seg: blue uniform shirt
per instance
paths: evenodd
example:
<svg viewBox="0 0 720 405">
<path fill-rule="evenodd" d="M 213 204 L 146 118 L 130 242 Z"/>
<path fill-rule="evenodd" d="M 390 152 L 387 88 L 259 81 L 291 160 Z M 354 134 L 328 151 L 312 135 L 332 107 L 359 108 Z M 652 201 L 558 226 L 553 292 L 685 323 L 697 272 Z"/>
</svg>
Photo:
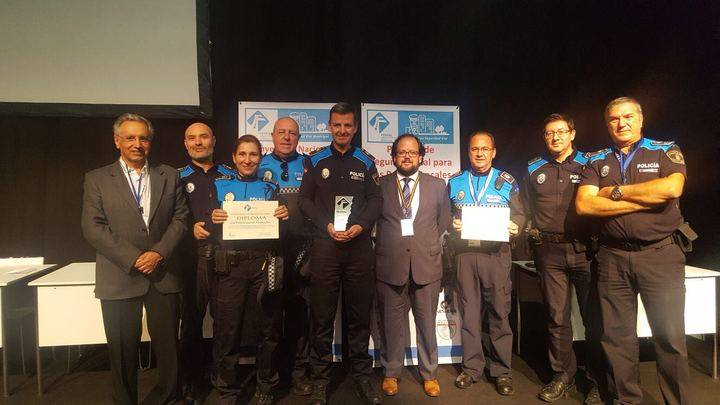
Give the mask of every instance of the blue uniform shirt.
<svg viewBox="0 0 720 405">
<path fill-rule="evenodd" d="M 287 230 L 286 237 L 298 239 L 306 238 L 312 230 L 299 209 L 297 200 L 304 172 L 303 163 L 306 155 L 296 153 L 285 160 L 272 153 L 264 156 L 261 161 L 257 175 L 265 181 L 269 181 L 275 183 L 279 186 L 279 194 L 283 196 L 288 208 L 289 216 L 286 226 Z"/>
<path fill-rule="evenodd" d="M 454 218 L 461 218 L 462 206 L 487 205 L 509 207 L 511 220 L 521 228 L 524 223 L 524 215 L 522 205 L 519 198 L 519 189 L 518 184 L 514 177 L 506 172 L 492 167 L 490 172 L 485 175 L 480 175 L 470 170 L 462 171 L 449 179 L 447 188 L 453 212 Z M 483 195 L 482 190 L 487 182 L 487 186 Z"/>
</svg>

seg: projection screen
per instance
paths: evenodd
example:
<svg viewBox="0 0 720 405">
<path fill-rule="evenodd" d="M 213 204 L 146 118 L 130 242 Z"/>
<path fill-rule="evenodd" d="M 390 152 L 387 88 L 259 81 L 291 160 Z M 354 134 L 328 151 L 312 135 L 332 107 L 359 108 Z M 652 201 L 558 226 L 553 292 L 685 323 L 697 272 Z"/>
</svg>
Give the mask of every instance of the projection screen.
<svg viewBox="0 0 720 405">
<path fill-rule="evenodd" d="M 0 0 L 0 114 L 60 116 L 95 116 L 114 115 L 127 111 L 133 111 L 155 117 L 209 117 L 212 112 L 210 89 L 209 35 L 207 0 L 67 0 L 59 1 L 37 0 Z"/>
</svg>

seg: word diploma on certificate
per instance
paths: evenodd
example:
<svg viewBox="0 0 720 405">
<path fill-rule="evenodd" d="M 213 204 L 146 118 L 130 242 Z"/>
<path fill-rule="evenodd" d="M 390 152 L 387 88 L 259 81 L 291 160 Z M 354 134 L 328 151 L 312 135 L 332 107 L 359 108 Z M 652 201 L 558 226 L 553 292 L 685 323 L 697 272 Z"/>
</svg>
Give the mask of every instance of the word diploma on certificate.
<svg viewBox="0 0 720 405">
<path fill-rule="evenodd" d="M 466 206 L 462 207 L 462 218 L 461 239 L 465 239 L 473 241 L 484 241 L 509 242 L 509 233 L 508 229 L 510 218 L 510 207 L 487 205 L 480 206 Z"/>
<path fill-rule="evenodd" d="M 222 228 L 223 234 L 223 240 L 244 240 L 267 239 L 279 239 L 279 220 L 273 215 L 278 205 L 278 201 L 223 201 L 222 208 L 229 215 Z"/>
</svg>

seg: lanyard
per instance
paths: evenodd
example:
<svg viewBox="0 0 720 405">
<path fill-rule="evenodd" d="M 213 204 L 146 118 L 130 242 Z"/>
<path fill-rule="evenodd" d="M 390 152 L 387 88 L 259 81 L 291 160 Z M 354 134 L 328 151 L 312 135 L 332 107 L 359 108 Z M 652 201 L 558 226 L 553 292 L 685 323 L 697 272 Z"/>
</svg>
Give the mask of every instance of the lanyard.
<svg viewBox="0 0 720 405">
<path fill-rule="evenodd" d="M 633 147 L 633 151 L 625 155 L 618 149 L 615 152 L 616 157 L 619 162 L 621 170 L 621 175 L 623 184 L 627 184 L 626 171 L 630 165 L 635 153 L 636 153 L 640 146 L 636 143 Z"/>
<path fill-rule="evenodd" d="M 479 205 L 479 203 L 482 199 L 485 194 L 490 183 L 491 178 L 493 174 L 494 168 L 491 168 L 488 173 L 484 185 L 481 190 L 480 189 L 476 195 L 475 188 L 472 182 L 473 175 L 472 172 L 469 172 L 468 181 L 471 196 L 473 199 L 475 205 Z M 479 177 L 478 180 L 479 183 Z"/>
<path fill-rule="evenodd" d="M 131 188 L 133 196 L 141 210 L 142 211 L 141 199 L 142 187 L 142 171 L 139 175 L 138 184 L 137 190 L 135 187 L 131 177 L 132 169 L 128 168 L 128 177 L 130 181 Z"/>
<path fill-rule="evenodd" d="M 396 181 L 398 192 L 400 196 L 402 203 L 403 213 L 409 208 L 411 204 L 416 190 L 419 183 L 420 178 L 418 175 L 418 179 L 414 181 L 414 184 L 409 197 L 409 199 L 407 202 L 405 199 L 400 182 L 399 176 L 396 176 Z M 411 179 L 408 175 L 406 178 Z"/>
</svg>

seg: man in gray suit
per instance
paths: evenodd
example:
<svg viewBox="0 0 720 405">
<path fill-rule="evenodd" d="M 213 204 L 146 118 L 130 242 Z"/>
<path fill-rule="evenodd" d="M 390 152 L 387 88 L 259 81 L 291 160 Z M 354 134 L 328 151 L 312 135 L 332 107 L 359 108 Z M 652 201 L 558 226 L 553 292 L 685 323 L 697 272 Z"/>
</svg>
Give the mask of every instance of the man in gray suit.
<svg viewBox="0 0 720 405">
<path fill-rule="evenodd" d="M 141 334 L 142 307 L 146 308 L 148 325 L 158 366 L 158 383 L 143 402 L 151 404 L 171 403 L 176 399 L 178 384 L 177 338 L 178 334 L 180 292 L 179 267 L 174 263 L 173 252 L 187 230 L 186 221 L 188 210 L 177 170 L 165 165 L 150 166 L 147 159 L 152 144 L 153 128 L 148 120 L 136 114 L 124 114 L 115 121 L 113 127 L 115 147 L 120 151 L 119 161 L 87 173 L 85 177 L 82 218 L 82 230 L 87 241 L 97 250 L 95 295 L 101 302 L 104 326 L 108 345 L 113 386 L 112 394 L 115 404 L 136 404 L 138 400 L 138 350 Z"/>
<path fill-rule="evenodd" d="M 417 330 L 419 372 L 424 381 L 424 392 L 431 397 L 439 396 L 440 388 L 436 378 L 438 359 L 436 335 L 436 315 L 442 276 L 441 244 L 440 237 L 451 224 L 451 207 L 444 180 L 417 171 L 425 154 L 425 148 L 417 137 L 411 134 L 402 134 L 394 142 L 390 151 L 397 171 L 381 178 L 380 185 L 383 198 L 382 214 L 377 222 L 376 265 L 376 287 L 383 326 L 383 347 L 381 362 L 385 369 L 385 377 L 382 384 L 383 393 L 393 396 L 398 392 L 398 379 L 403 369 L 406 345 L 409 341 L 408 310 L 412 308 Z"/>
</svg>

